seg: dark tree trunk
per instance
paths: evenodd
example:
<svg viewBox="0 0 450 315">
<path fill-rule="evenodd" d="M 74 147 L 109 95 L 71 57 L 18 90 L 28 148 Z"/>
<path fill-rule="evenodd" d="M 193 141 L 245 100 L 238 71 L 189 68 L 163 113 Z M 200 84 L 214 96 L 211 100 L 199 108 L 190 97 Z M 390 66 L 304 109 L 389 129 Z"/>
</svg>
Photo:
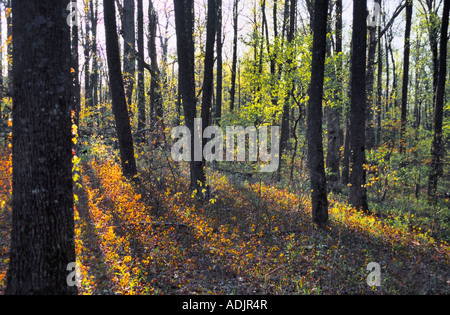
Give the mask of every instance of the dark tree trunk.
<svg viewBox="0 0 450 315">
<path fill-rule="evenodd" d="M 375 68 L 376 64 L 375 61 L 377 45 L 377 26 L 368 26 L 369 33 L 368 56 L 366 78 L 366 90 L 367 94 L 366 103 L 366 147 L 371 150 L 375 144 L 374 120 L 374 116 L 373 105 L 375 104 L 374 91 L 374 80 Z M 381 0 L 376 0 L 375 3 L 381 4 Z"/>
<path fill-rule="evenodd" d="M 137 91 L 138 95 L 138 130 L 141 131 L 145 129 L 146 123 L 146 110 L 145 87 L 144 62 L 144 26 L 143 1 L 141 0 L 137 0 L 137 33 L 138 73 Z M 140 137 L 142 140 L 143 138 L 141 135 Z"/>
<path fill-rule="evenodd" d="M 154 134 L 157 135 L 155 139 L 153 140 L 156 145 L 160 145 L 160 140 L 157 140 L 158 135 L 162 133 L 164 129 L 163 118 L 163 111 L 161 89 L 161 85 L 162 75 L 158 66 L 158 60 L 156 47 L 157 29 L 157 14 L 154 8 L 152 1 L 149 1 L 149 28 L 148 47 L 151 64 L 151 68 L 150 97 L 150 107 L 151 115 L 150 113 L 151 122 L 155 128 Z M 163 60 L 166 64 L 166 57 L 163 53 Z M 164 45 L 163 46 L 163 51 L 165 50 Z"/>
<path fill-rule="evenodd" d="M 278 169 L 278 173 L 277 180 L 280 181 L 281 179 L 281 172 L 283 157 L 286 152 L 288 145 L 290 129 L 290 100 L 291 96 L 290 92 L 293 88 L 291 88 L 284 100 L 282 115 L 281 129 L 280 148 L 280 165 Z M 288 33 L 287 38 L 289 45 L 289 49 L 292 50 L 294 49 L 295 25 L 296 10 L 297 0 L 290 0 L 289 32 Z M 287 77 L 290 77 L 290 73 L 292 72 L 292 61 L 293 55 L 292 51 L 287 60 Z M 293 82 L 290 83 L 293 85 Z"/>
<path fill-rule="evenodd" d="M 219 126 L 222 116 L 222 106 L 223 84 L 223 56 L 222 52 L 223 48 L 222 27 L 223 29 L 222 20 L 222 0 L 217 0 L 217 18 L 216 22 L 217 36 L 217 88 L 216 97 L 215 120 Z"/>
<path fill-rule="evenodd" d="M 239 0 L 234 0 L 233 9 L 233 49 L 232 64 L 231 79 L 230 102 L 230 111 L 233 112 L 235 107 L 236 84 L 237 59 L 238 37 L 238 8 Z"/>
<path fill-rule="evenodd" d="M 85 97 L 85 106 L 87 107 L 91 105 L 91 99 L 92 97 L 90 85 L 91 81 L 90 68 L 91 48 L 91 31 L 90 20 L 91 19 L 87 18 L 85 24 L 84 45 L 84 85 L 85 89 L 84 93 Z M 85 8 L 87 16 L 90 10 L 89 6 L 89 2 L 86 2 L 86 6 Z"/>
<path fill-rule="evenodd" d="M 124 55 L 123 59 L 124 71 L 124 81 L 126 97 L 129 106 L 132 101 L 132 96 L 134 88 L 135 80 L 136 65 L 135 58 L 136 37 L 135 26 L 135 0 L 123 0 L 123 6 L 122 27 L 124 42 Z"/>
<path fill-rule="evenodd" d="M 336 3 L 336 49 L 335 51 L 337 63 L 336 70 L 335 79 L 337 83 L 337 88 L 334 94 L 334 98 L 336 102 L 334 106 L 327 108 L 328 145 L 327 146 L 327 158 L 328 182 L 330 189 L 334 192 L 339 192 L 340 172 L 340 149 L 342 145 L 341 134 L 342 93 L 342 14 L 342 0 L 338 0 Z"/>
<path fill-rule="evenodd" d="M 326 46 L 328 7 L 328 0 L 316 0 L 314 5 L 313 40 L 311 78 L 311 82 L 309 92 L 310 97 L 308 105 L 308 161 L 311 183 L 311 190 L 313 221 L 317 224 L 325 224 L 328 220 L 328 211 L 327 188 L 326 178 L 324 166 L 324 157 L 322 135 L 322 121 L 323 113 L 322 106 L 324 75 L 325 66 Z"/>
<path fill-rule="evenodd" d="M 74 121 L 75 125 L 79 126 L 79 120 L 81 108 L 81 93 L 79 73 L 79 54 L 78 50 L 79 34 L 79 29 L 77 23 L 74 23 L 72 27 L 72 41 L 71 45 L 72 49 L 72 70 L 73 68 L 72 74 L 73 78 L 72 79 L 73 87 L 72 94 L 73 92 L 72 99 L 72 109 L 74 112 Z"/>
<path fill-rule="evenodd" d="M 123 173 L 127 178 L 133 178 L 137 173 L 136 163 L 134 153 L 134 148 L 128 111 L 121 68 L 116 19 L 115 12 L 115 5 L 114 0 L 104 0 L 104 17 L 106 40 L 106 45 L 107 59 L 109 71 L 109 79 L 112 101 L 113 113 L 115 117 L 117 135 L 118 137 L 120 154 Z"/>
<path fill-rule="evenodd" d="M 194 135 L 194 124 L 196 113 L 195 74 L 195 63 L 193 31 L 194 31 L 194 0 L 174 0 L 178 59 L 179 67 L 179 78 L 181 86 L 181 92 L 185 118 L 187 129 L 188 127 L 192 135 Z M 194 136 L 191 136 L 191 151 L 190 174 L 191 189 L 199 191 L 201 190 L 199 183 L 205 183 L 206 180 L 202 161 L 195 161 Z"/>
<path fill-rule="evenodd" d="M 367 9 L 366 0 L 354 1 L 353 14 L 352 52 L 351 79 L 351 98 L 350 121 L 349 132 L 350 130 L 350 172 L 349 179 L 350 183 L 349 194 L 349 204 L 359 210 L 368 211 L 368 205 L 366 191 L 366 176 L 364 168 L 365 158 L 365 134 L 366 108 L 366 92 L 365 88 L 366 68 L 367 27 Z"/>
<path fill-rule="evenodd" d="M 6 293 L 12 295 L 46 295 L 77 294 L 77 287 L 69 287 L 67 281 L 69 274 L 67 267 L 69 263 L 75 262 L 74 221 L 72 175 L 71 110 L 71 88 L 72 84 L 71 63 L 70 30 L 66 20 L 67 12 L 67 3 L 63 1 L 49 1 L 16 0 L 12 2 L 13 23 L 12 27 L 13 49 L 13 88 L 12 92 L 13 104 L 13 170 L 12 223 L 10 257 Z M 39 27 L 28 27 L 31 25 L 39 25 Z"/>
<path fill-rule="evenodd" d="M 376 137 L 376 146 L 379 146 L 381 143 L 382 121 L 382 81 L 383 61 L 382 57 L 383 53 L 381 38 L 381 27 L 378 27 L 378 57 L 377 88 L 377 104 L 376 108 L 377 108 L 376 116 L 377 120 Z"/>
<path fill-rule="evenodd" d="M 431 153 L 432 159 L 431 166 L 432 170 L 429 178 L 428 193 L 429 198 L 436 200 L 437 186 L 438 179 L 442 174 L 442 165 L 441 161 L 443 157 L 443 151 L 444 149 L 442 141 L 443 115 L 443 106 L 444 108 L 447 68 L 447 51 L 448 39 L 447 41 L 449 18 L 450 0 L 444 0 L 444 4 L 441 33 L 440 46 L 439 69 L 439 74 L 435 102 L 434 115 L 433 119 L 434 123 L 434 135 Z"/>
<path fill-rule="evenodd" d="M 202 103 L 202 110 L 201 110 L 203 134 L 203 131 L 209 126 L 210 122 L 210 118 L 212 105 L 212 101 L 214 69 L 214 49 L 216 30 L 216 0 L 208 0 L 207 27 L 206 47 L 204 69 L 204 75 Z"/>
<path fill-rule="evenodd" d="M 90 0 L 91 27 L 92 33 L 91 43 L 92 53 L 92 69 L 90 83 L 90 93 L 89 91 L 90 98 L 90 102 L 89 107 L 93 108 L 98 105 L 98 65 L 97 46 L 98 46 L 97 42 L 98 10 L 98 4 L 97 0 Z"/>
<path fill-rule="evenodd" d="M 404 154 L 406 145 L 405 144 L 406 140 L 405 139 L 406 126 L 407 122 L 407 107 L 408 95 L 409 79 L 410 57 L 410 40 L 413 5 L 413 0 L 407 0 L 406 15 L 406 21 L 404 50 L 403 75 L 401 107 L 401 120 L 400 143 L 400 152 Z"/>
</svg>

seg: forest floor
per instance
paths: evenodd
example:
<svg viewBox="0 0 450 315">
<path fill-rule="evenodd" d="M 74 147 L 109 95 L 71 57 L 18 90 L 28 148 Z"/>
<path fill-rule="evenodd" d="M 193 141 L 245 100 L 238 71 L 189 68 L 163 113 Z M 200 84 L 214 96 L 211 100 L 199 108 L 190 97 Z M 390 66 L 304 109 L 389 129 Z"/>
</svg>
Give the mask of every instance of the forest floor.
<svg viewBox="0 0 450 315">
<path fill-rule="evenodd" d="M 295 192 L 256 180 L 248 181 L 238 175 L 209 170 L 208 174 L 211 196 L 209 202 L 201 202 L 190 193 L 186 173 L 163 162 L 164 158 L 141 161 L 139 182 L 131 183 L 123 178 L 119 166 L 113 159 L 81 157 L 76 168 L 76 243 L 77 259 L 81 266 L 81 279 L 80 294 L 257 294 L 450 294 L 450 245 L 395 221 L 361 213 L 330 197 L 330 219 L 327 227 L 317 228 L 311 222 L 310 200 L 307 194 Z M 11 154 L 3 150 L 0 156 L 0 294 L 5 291 L 11 214 Z M 381 266 L 381 286 L 368 286 L 367 279 L 372 269 L 367 268 L 373 261 Z"/>
</svg>

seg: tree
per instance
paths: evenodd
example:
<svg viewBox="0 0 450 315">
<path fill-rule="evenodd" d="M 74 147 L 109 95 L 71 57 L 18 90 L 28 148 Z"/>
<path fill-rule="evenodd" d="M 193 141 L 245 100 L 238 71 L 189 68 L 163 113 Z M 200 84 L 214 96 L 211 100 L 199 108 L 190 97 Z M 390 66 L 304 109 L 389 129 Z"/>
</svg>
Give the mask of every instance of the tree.
<svg viewBox="0 0 450 315">
<path fill-rule="evenodd" d="M 444 147 L 442 142 L 443 134 L 442 136 L 443 126 L 443 110 L 445 98 L 445 87 L 447 72 L 447 62 L 448 28 L 449 20 L 450 0 L 444 0 L 444 5 L 441 31 L 439 65 L 439 72 L 435 102 L 433 119 L 434 123 L 434 133 L 431 154 L 432 158 L 431 165 L 431 173 L 429 177 L 428 190 L 428 195 L 430 199 L 434 197 L 435 200 L 437 190 L 437 184 L 439 176 L 442 176 L 442 163 L 441 163 Z"/>
<path fill-rule="evenodd" d="M 204 78 L 202 92 L 203 90 L 201 115 L 202 117 L 202 134 L 205 129 L 209 126 L 210 122 L 210 118 L 212 103 L 213 83 L 214 71 L 214 51 L 216 31 L 216 0 L 208 0 L 207 27 L 206 43 L 206 47 L 204 67 Z"/>
<path fill-rule="evenodd" d="M 116 128 L 119 145 L 121 163 L 124 176 L 128 178 L 133 178 L 137 173 L 136 163 L 134 153 L 134 148 L 131 130 L 129 114 L 128 114 L 120 58 L 114 0 L 103 0 L 104 10 L 104 19 L 106 39 L 106 44 L 107 60 L 109 72 L 109 81 L 112 99 L 112 106 L 116 124 Z"/>
<path fill-rule="evenodd" d="M 311 82 L 309 91 L 308 116 L 308 161 L 311 183 L 311 192 L 313 220 L 316 224 L 325 224 L 328 220 L 328 211 L 327 186 L 324 165 L 324 157 L 322 135 L 322 104 L 326 49 L 327 24 L 328 14 L 328 0 L 316 0 L 314 4 L 313 43 L 312 53 L 313 53 L 311 72 Z"/>
<path fill-rule="evenodd" d="M 374 25 L 369 25 L 368 28 L 369 32 L 368 55 L 366 77 L 366 91 L 367 95 L 366 102 L 367 102 L 366 107 L 367 112 L 366 115 L 366 147 L 371 150 L 375 144 L 374 119 L 373 104 L 375 103 L 374 99 L 374 77 L 375 67 L 376 63 L 375 60 L 377 45 L 377 29 L 378 27 L 375 22 Z M 381 0 L 376 0 L 375 3 L 381 6 Z"/>
<path fill-rule="evenodd" d="M 195 90 L 195 63 L 193 31 L 194 31 L 194 0 L 174 0 L 177 44 L 177 51 L 179 67 L 179 78 L 186 125 L 192 136 L 194 134 L 194 130 L 197 104 Z M 196 190 L 198 194 L 202 190 L 201 185 L 206 182 L 206 179 L 202 161 L 196 161 L 195 156 L 195 150 L 191 149 L 190 176 L 191 189 Z M 194 148 L 194 137 L 191 137 L 191 148 Z"/>
<path fill-rule="evenodd" d="M 149 8 L 148 12 L 149 16 L 148 33 L 148 50 L 151 63 L 150 70 L 151 78 L 149 95 L 150 97 L 150 115 L 152 124 L 156 125 L 155 132 L 154 134 L 158 134 L 162 133 L 164 129 L 163 118 L 163 108 L 161 91 L 162 75 L 159 69 L 156 45 L 158 17 L 153 5 L 153 1 L 149 1 Z M 167 43 L 163 43 L 163 62 L 167 65 L 167 56 L 166 47 Z M 154 139 L 155 144 L 160 143 Z"/>
<path fill-rule="evenodd" d="M 73 69 L 72 73 L 73 77 L 73 103 L 72 108 L 75 113 L 75 117 L 74 121 L 75 125 L 79 126 L 79 119 L 81 108 L 81 93 L 79 73 L 79 54 L 78 50 L 79 44 L 79 32 L 78 23 L 74 23 L 72 26 L 72 41 L 71 45 L 72 49 L 72 64 L 71 68 Z M 77 3 L 75 0 L 75 5 Z"/>
<path fill-rule="evenodd" d="M 10 257 L 6 293 L 12 295 L 44 295 L 77 294 L 76 287 L 69 287 L 67 283 L 68 271 L 66 270 L 69 263 L 75 262 L 74 219 L 72 175 L 71 94 L 72 81 L 71 66 L 70 29 L 65 18 L 67 3 L 63 1 L 49 1 L 16 0 L 12 2 L 13 73 L 12 95 L 13 101 L 13 168 L 12 223 Z"/>
<path fill-rule="evenodd" d="M 282 157 L 286 152 L 289 139 L 290 127 L 290 102 L 291 92 L 289 91 L 286 96 L 284 102 L 282 112 L 281 132 L 280 145 L 280 161 L 282 161 Z M 296 15 L 296 10 L 297 0 L 290 0 L 289 23 L 289 29 L 287 35 L 287 40 L 289 44 L 289 49 L 294 50 L 295 27 Z M 286 73 L 289 78 L 292 71 L 292 66 L 293 60 L 292 53 L 290 53 L 286 63 L 287 65 Z M 278 181 L 282 180 L 281 179 L 281 165 L 278 170 Z M 294 82 L 291 82 L 291 86 L 290 90 L 292 91 Z"/>
<path fill-rule="evenodd" d="M 366 96 L 365 83 L 366 73 L 367 19 L 366 0 L 362 0 L 353 2 L 353 23 L 351 65 L 351 94 L 350 125 L 349 124 L 350 147 L 349 204 L 359 210 L 368 211 L 368 206 L 366 190 L 366 176 L 364 168 L 365 158 L 365 128 L 366 114 Z"/>
<path fill-rule="evenodd" d="M 131 104 L 131 100 L 134 88 L 135 80 L 136 65 L 135 60 L 136 37 L 135 26 L 135 0 L 124 0 L 123 3 L 122 28 L 124 41 L 124 58 L 123 62 L 124 72 L 124 81 L 126 92 L 126 97 L 128 104 Z"/>
<path fill-rule="evenodd" d="M 144 30 L 143 7 L 143 0 L 138 0 L 137 3 L 137 38 L 138 60 L 138 80 L 137 84 L 138 102 L 138 130 L 141 131 L 145 129 L 146 121 L 146 115 L 145 92 L 145 85 L 144 62 Z"/>
<path fill-rule="evenodd" d="M 237 66 L 237 60 L 238 38 L 238 24 L 239 20 L 238 19 L 239 15 L 238 10 L 239 0 L 234 0 L 233 5 L 233 50 L 232 63 L 231 78 L 230 101 L 230 111 L 233 112 L 235 107 L 236 82 Z"/>
<path fill-rule="evenodd" d="M 401 108 L 401 121 L 400 144 L 400 152 L 405 152 L 405 144 L 404 135 L 406 130 L 407 116 L 407 109 L 408 93 L 409 79 L 410 57 L 410 39 L 412 18 L 413 4 L 413 0 L 407 0 L 406 13 L 405 41 L 404 46 L 403 79 L 402 91 Z"/>
<path fill-rule="evenodd" d="M 340 164 L 340 147 L 342 146 L 341 129 L 342 97 L 343 80 L 342 75 L 342 34 L 343 36 L 342 27 L 342 0 L 336 0 L 336 40 L 335 57 L 337 61 L 336 70 L 336 76 L 335 78 L 337 87 L 334 94 L 335 104 L 331 107 L 327 107 L 327 126 L 328 130 L 327 159 L 326 163 L 328 172 L 328 183 L 330 188 L 333 192 L 337 192 L 339 190 L 340 170 L 339 168 Z"/>
<path fill-rule="evenodd" d="M 222 0 L 217 0 L 217 18 L 216 22 L 217 36 L 217 82 L 216 90 L 217 88 L 216 98 L 215 120 L 219 125 L 222 117 L 222 106 L 223 84 L 223 56 L 222 52 L 223 48 L 222 29 Z"/>
</svg>

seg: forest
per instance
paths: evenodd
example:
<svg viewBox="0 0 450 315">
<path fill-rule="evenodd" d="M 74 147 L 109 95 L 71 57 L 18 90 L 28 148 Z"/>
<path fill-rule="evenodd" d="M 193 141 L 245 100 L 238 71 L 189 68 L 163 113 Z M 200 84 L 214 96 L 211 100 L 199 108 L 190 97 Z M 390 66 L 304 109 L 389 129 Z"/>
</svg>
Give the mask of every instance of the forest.
<svg viewBox="0 0 450 315">
<path fill-rule="evenodd" d="M 450 133 L 449 20 L 450 0 L 0 0 L 0 295 L 154 295 L 190 296 L 373 295 L 450 295 Z"/>
</svg>

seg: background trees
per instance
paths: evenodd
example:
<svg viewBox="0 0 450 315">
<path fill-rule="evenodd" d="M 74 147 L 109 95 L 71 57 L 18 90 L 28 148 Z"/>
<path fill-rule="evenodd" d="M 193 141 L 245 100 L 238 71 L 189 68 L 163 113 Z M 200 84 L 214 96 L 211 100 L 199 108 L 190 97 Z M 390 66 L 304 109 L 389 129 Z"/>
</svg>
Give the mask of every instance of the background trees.
<svg viewBox="0 0 450 315">
<path fill-rule="evenodd" d="M 78 135 L 73 144 L 75 154 L 85 159 L 94 158 L 120 160 L 124 176 L 133 178 L 144 168 L 159 190 L 165 188 L 163 174 L 179 179 L 187 168 L 191 189 L 203 193 L 207 186 L 214 197 L 215 187 L 209 187 L 209 180 L 217 173 L 237 176 L 242 183 L 268 185 L 311 196 L 313 221 L 322 225 L 328 218 L 328 199 L 340 198 L 358 209 L 375 212 L 382 218 L 393 209 L 410 214 L 409 221 L 421 211 L 423 220 L 433 216 L 429 234 L 448 226 L 449 157 L 446 153 L 450 137 L 447 64 L 448 32 L 448 1 L 425 0 L 365 1 L 310 1 L 282 0 L 222 1 L 218 0 L 180 1 L 104 0 L 103 6 L 96 0 L 78 0 L 81 24 L 70 27 L 71 50 L 67 52 L 65 39 L 57 38 L 70 59 L 69 71 L 71 93 L 68 97 Z M 170 159 L 171 129 L 185 123 L 193 135 L 195 118 L 202 118 L 202 129 L 216 123 L 225 131 L 226 126 L 281 126 L 281 166 L 275 174 L 259 173 L 260 163 L 208 163 L 193 156 L 190 164 L 176 164 Z M 15 117 L 41 120 L 36 103 L 31 118 L 13 102 L 28 104 L 24 93 L 13 89 L 12 80 L 16 70 L 18 83 L 30 80 L 22 71 L 23 56 L 40 60 L 30 69 L 41 73 L 40 84 L 49 96 L 34 96 L 34 86 L 28 97 L 48 102 L 51 94 L 65 104 L 64 81 L 55 92 L 52 82 L 38 66 L 46 63 L 49 56 L 12 52 L 13 44 L 21 39 L 23 29 L 17 26 L 18 39 L 14 38 L 12 25 L 14 14 L 11 1 L 1 1 L 1 68 L 0 144 L 8 145 L 11 131 L 18 149 L 27 142 L 13 133 L 30 137 Z M 62 57 L 53 52 L 57 63 L 67 68 Z M 374 16 L 373 4 L 381 8 L 380 16 Z M 41 132 L 50 144 L 53 134 Z M 47 75 L 57 76 L 56 69 L 50 68 Z M 53 124 L 65 132 L 66 125 Z M 198 202 L 205 203 L 208 198 L 199 198 Z M 32 163 L 24 159 L 14 163 Z M 14 58 L 20 58 L 14 67 Z"/>
</svg>

